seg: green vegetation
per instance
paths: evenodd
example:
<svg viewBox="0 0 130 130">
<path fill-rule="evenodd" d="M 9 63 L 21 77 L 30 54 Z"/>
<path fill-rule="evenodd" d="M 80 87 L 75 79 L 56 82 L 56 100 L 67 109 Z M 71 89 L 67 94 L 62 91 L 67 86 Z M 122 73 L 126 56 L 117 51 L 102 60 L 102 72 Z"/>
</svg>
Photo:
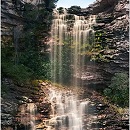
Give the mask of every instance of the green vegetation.
<svg viewBox="0 0 130 130">
<path fill-rule="evenodd" d="M 59 14 L 63 14 L 64 12 L 64 8 L 63 7 L 60 7 L 56 9 L 59 11 Z"/>
<path fill-rule="evenodd" d="M 114 77 L 112 78 L 111 83 L 104 91 L 104 93 L 113 103 L 117 104 L 122 107 L 126 107 L 127 106 L 128 108 L 129 102 L 129 81 L 128 74 L 124 73 L 116 73 Z"/>
<path fill-rule="evenodd" d="M 76 14 L 76 15 L 80 13 L 81 11 L 81 7 L 79 6 L 70 6 L 72 7 L 68 8 L 67 12 L 71 14 Z"/>
<path fill-rule="evenodd" d="M 2 75 L 7 77 L 11 78 L 20 83 L 25 82 L 31 79 L 29 78 L 32 77 L 33 73 L 33 71 L 25 66 L 21 64 L 19 65 L 15 65 L 10 62 L 4 62 L 6 63 L 2 62 Z"/>
<path fill-rule="evenodd" d="M 34 10 L 25 12 L 24 15 L 24 16 L 29 22 L 26 23 L 24 27 L 24 29 L 25 35 L 23 39 L 24 43 L 24 50 L 21 52 L 20 63 L 30 68 L 35 72 L 34 75 L 37 79 L 50 79 L 50 62 L 49 55 L 46 51 L 46 50 L 48 47 L 47 43 L 49 39 L 50 34 L 48 32 L 50 31 L 52 22 L 52 10 L 55 6 L 54 5 L 54 1 L 51 0 L 52 3 L 41 4 Z"/>
<path fill-rule="evenodd" d="M 96 31 L 95 33 L 95 37 L 93 47 L 91 51 L 92 53 L 91 60 L 101 62 L 101 61 L 105 62 L 109 62 L 109 60 L 105 57 L 104 52 L 104 51 L 108 49 L 108 47 L 106 43 L 106 38 L 105 37 L 106 33 L 107 32 L 103 31 L 99 30 L 101 31 Z"/>
<path fill-rule="evenodd" d="M 15 64 L 15 53 L 14 48 L 11 43 L 5 46 L 5 44 L 2 45 L 1 58 L 2 56 L 1 63 L 2 61 L 1 65 L 2 77 L 6 77 L 11 78 L 20 83 L 23 82 L 30 80 L 30 77 L 33 77 L 33 71 L 29 68 L 28 67 L 23 65 L 24 64 Z"/>
<path fill-rule="evenodd" d="M 112 110 L 119 114 L 120 115 L 122 115 L 127 112 L 128 108 L 128 107 L 125 106 L 124 108 L 120 106 L 119 106 L 116 104 L 111 103 L 110 99 L 109 99 L 106 97 L 104 97 L 103 100 L 103 102 L 109 106 L 111 110 Z"/>
<path fill-rule="evenodd" d="M 24 4 L 25 8 L 22 15 L 23 15 L 25 22 L 23 26 L 23 34 L 18 41 L 17 45 L 14 45 L 14 43 L 13 38 L 2 37 L 2 47 L 1 45 L 2 51 L 2 65 L 1 63 L 2 71 L 2 78 L 7 77 L 11 78 L 15 81 L 24 83 L 30 81 L 28 80 L 37 79 L 50 79 L 50 61 L 48 52 L 46 52 L 48 46 L 46 43 L 48 42 L 50 35 L 48 32 L 50 31 L 52 22 L 52 12 L 54 7 L 55 9 L 55 2 L 57 2 L 57 0 L 48 0 L 43 3 L 36 6 L 29 3 Z"/>
</svg>

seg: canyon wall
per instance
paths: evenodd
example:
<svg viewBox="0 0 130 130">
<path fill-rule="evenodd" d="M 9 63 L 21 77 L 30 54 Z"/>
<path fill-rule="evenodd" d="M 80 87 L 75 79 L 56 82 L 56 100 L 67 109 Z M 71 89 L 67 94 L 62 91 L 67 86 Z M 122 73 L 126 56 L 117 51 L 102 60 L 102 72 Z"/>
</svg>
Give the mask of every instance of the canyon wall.
<svg viewBox="0 0 130 130">
<path fill-rule="evenodd" d="M 106 39 L 98 43 L 107 46 L 107 49 L 103 49 L 100 53 L 102 56 L 108 60 L 108 62 L 101 61 L 94 64 L 94 66 L 90 64 L 87 71 L 91 73 L 89 74 L 93 76 L 92 80 L 85 81 L 85 85 L 89 84 L 96 87 L 96 85 L 102 86 L 103 85 L 109 85 L 112 77 L 115 73 L 124 73 L 128 73 L 129 67 L 129 62 L 128 64 L 129 58 L 129 27 L 128 16 L 129 12 L 128 5 L 128 0 L 99 0 L 92 4 L 87 8 L 82 10 L 82 14 L 85 15 L 96 15 L 97 19 L 97 24 L 94 26 L 95 32 L 101 31 L 106 32 L 101 35 L 97 37 Z"/>
</svg>

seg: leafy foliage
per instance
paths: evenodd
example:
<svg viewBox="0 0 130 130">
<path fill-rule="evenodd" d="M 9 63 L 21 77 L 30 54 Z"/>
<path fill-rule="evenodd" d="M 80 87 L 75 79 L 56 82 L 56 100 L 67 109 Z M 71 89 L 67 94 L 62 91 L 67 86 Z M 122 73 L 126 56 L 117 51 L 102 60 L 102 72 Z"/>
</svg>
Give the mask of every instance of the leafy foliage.
<svg viewBox="0 0 130 130">
<path fill-rule="evenodd" d="M 117 104 L 123 107 L 128 106 L 129 104 L 129 81 L 128 74 L 124 73 L 116 73 L 114 77 L 112 78 L 110 86 L 104 90 L 104 93 L 112 102 Z"/>
<path fill-rule="evenodd" d="M 46 8 L 52 9 L 55 8 L 55 3 L 59 0 L 44 0 Z"/>
<path fill-rule="evenodd" d="M 56 2 L 56 0 L 51 0 L 49 1 L 45 1 L 45 4 L 39 4 L 34 10 L 25 12 L 24 15 L 24 16 L 28 22 L 25 24 L 24 29 L 25 34 L 23 38 L 24 48 L 25 49 L 20 52 L 21 54 L 21 56 L 19 58 L 20 63 L 23 64 L 29 68 L 30 68 L 36 73 L 34 73 L 36 78 L 39 79 L 39 78 L 50 79 L 50 60 L 47 53 L 46 54 L 45 50 L 47 47 L 46 42 L 47 42 L 50 35 L 48 32 L 49 32 L 51 28 L 52 14 L 52 9 L 55 7 L 54 2 Z M 30 8 L 30 5 L 27 5 L 28 8 Z M 44 50 L 43 52 L 41 51 Z"/>
<path fill-rule="evenodd" d="M 68 8 L 68 13 L 73 14 L 79 14 L 81 11 L 81 7 L 79 6 L 70 6 L 72 7 Z"/>
<path fill-rule="evenodd" d="M 19 83 L 26 82 L 30 80 L 33 74 L 33 71 L 25 66 L 21 64 L 19 65 L 15 65 L 10 62 L 4 62 L 6 63 L 2 62 L 2 75 L 13 79 Z"/>
<path fill-rule="evenodd" d="M 64 8 L 63 7 L 60 7 L 56 9 L 59 11 L 59 14 L 63 14 L 64 12 Z"/>
<path fill-rule="evenodd" d="M 48 32 L 49 32 L 51 28 L 52 18 L 52 12 L 54 7 L 55 9 L 55 2 L 57 2 L 57 0 L 48 0 L 43 3 L 37 5 L 33 5 L 27 2 L 24 6 L 25 9 L 22 14 L 24 18 L 25 21 L 23 27 L 23 34 L 21 40 L 19 40 L 17 52 L 18 54 L 18 62 L 16 65 L 15 60 L 16 56 L 15 55 L 15 47 L 13 42 L 14 41 L 9 39 L 7 42 L 5 38 L 2 39 L 2 77 L 9 77 L 19 82 L 24 82 L 34 78 L 34 77 L 38 79 L 42 78 L 46 79 L 50 79 L 50 61 L 48 55 L 45 51 L 46 47 L 47 48 L 46 44 L 48 40 L 50 35 Z M 43 48 L 44 52 L 41 52 Z"/>
<path fill-rule="evenodd" d="M 105 37 L 106 33 L 107 32 L 103 31 L 99 30 L 101 31 L 95 31 L 95 32 L 94 36 L 91 36 L 90 34 L 89 39 L 90 37 L 91 41 L 88 42 L 92 44 L 90 44 L 90 49 L 88 49 L 88 53 L 86 54 L 89 54 L 91 58 L 91 61 L 95 61 L 99 62 L 103 61 L 104 62 L 109 62 L 109 57 L 107 57 L 104 53 L 106 49 L 107 51 L 108 47 L 108 46 L 106 42 L 106 38 Z M 95 40 L 92 41 L 93 38 Z"/>
</svg>

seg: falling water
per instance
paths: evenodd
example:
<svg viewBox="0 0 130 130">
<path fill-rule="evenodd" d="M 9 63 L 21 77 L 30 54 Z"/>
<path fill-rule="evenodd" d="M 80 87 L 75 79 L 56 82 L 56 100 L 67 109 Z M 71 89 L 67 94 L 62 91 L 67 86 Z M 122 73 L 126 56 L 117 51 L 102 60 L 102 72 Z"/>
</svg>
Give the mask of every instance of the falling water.
<svg viewBox="0 0 130 130">
<path fill-rule="evenodd" d="M 54 89 L 50 89 L 49 99 L 51 103 L 53 108 L 56 108 L 51 110 L 53 110 L 52 115 L 53 113 L 52 117 L 49 122 L 49 126 L 47 130 L 50 130 L 54 128 L 57 129 L 62 129 L 67 128 L 67 130 L 84 130 L 82 129 L 83 125 L 82 118 L 85 113 L 86 113 L 85 109 L 87 106 L 89 102 L 89 101 L 80 102 L 80 100 L 77 100 L 76 96 L 70 91 L 67 91 L 65 92 Z"/>
<path fill-rule="evenodd" d="M 35 104 L 33 103 L 31 103 L 27 105 L 27 109 L 29 110 L 30 114 L 30 118 L 31 130 L 35 130 L 36 129 L 35 120 L 35 114 L 36 116 L 35 112 L 37 111 L 37 108 Z"/>
<path fill-rule="evenodd" d="M 81 47 L 83 47 L 85 45 L 89 44 L 89 34 L 90 32 L 94 33 L 94 31 L 92 29 L 92 25 L 95 24 L 95 16 L 90 16 L 90 17 L 87 21 L 84 16 L 78 16 L 74 15 L 75 19 L 74 25 L 73 28 L 73 43 L 71 43 L 75 46 L 73 60 L 72 58 L 73 62 L 73 67 L 74 65 L 73 74 L 74 75 L 73 84 L 74 86 L 78 86 L 79 84 L 77 80 L 79 78 L 81 78 L 82 72 L 83 71 L 84 73 L 84 67 L 85 63 L 84 60 L 86 59 L 82 58 L 81 59 L 81 55 L 82 51 L 85 51 L 85 46 L 81 51 Z"/>
<path fill-rule="evenodd" d="M 22 124 L 25 126 L 25 130 L 29 130 L 28 129 L 32 130 L 36 130 L 36 124 L 35 119 L 36 121 L 36 116 L 37 106 L 33 103 L 30 103 L 26 104 L 22 104 L 19 108 L 19 110 L 20 112 L 18 117 L 21 117 L 17 119 L 20 121 L 21 125 Z M 18 126 L 18 129 L 16 124 L 15 129 L 17 130 L 22 128 L 19 128 Z M 23 129 L 24 129 L 23 127 L 22 130 Z"/>
<path fill-rule="evenodd" d="M 62 57 L 63 50 L 63 46 L 65 43 L 66 39 L 71 39 L 73 40 L 69 41 L 72 47 L 71 52 L 72 53 L 70 57 L 72 69 L 72 73 L 73 77 L 71 80 L 71 86 L 72 84 L 75 88 L 76 87 L 80 84 L 79 83 L 78 79 L 82 77 L 82 72 L 86 71 L 85 70 L 84 65 L 85 67 L 85 59 L 82 55 L 86 50 L 87 49 L 83 46 L 88 46 L 94 43 L 90 43 L 89 39 L 90 34 L 94 35 L 94 32 L 92 28 L 93 24 L 95 24 L 95 16 L 93 15 L 88 18 L 86 18 L 82 16 L 73 15 L 74 19 L 73 20 L 73 25 L 72 27 L 68 27 L 67 20 L 68 22 L 67 15 L 68 15 L 65 9 L 63 14 L 59 14 L 57 10 L 54 10 L 54 18 L 52 26 L 51 35 L 52 33 L 51 42 L 51 68 L 52 82 L 57 82 L 61 84 L 62 84 L 63 80 L 63 76 L 62 65 L 64 59 Z M 87 113 L 87 106 L 89 102 L 90 101 L 81 102 L 78 100 L 77 95 L 75 95 L 70 91 L 66 92 L 62 92 L 51 89 L 50 88 L 50 92 L 49 99 L 52 105 L 52 117 L 49 122 L 49 125 L 47 130 L 51 130 L 53 125 L 56 129 L 62 129 L 67 128 L 67 130 L 83 130 L 83 115 Z"/>
<path fill-rule="evenodd" d="M 63 61 L 62 56 L 62 51 L 63 41 L 65 40 L 67 29 L 66 19 L 66 15 L 65 11 L 64 14 L 60 15 L 58 14 L 56 10 L 54 12 L 54 18 L 52 26 L 52 32 L 51 30 L 52 36 L 51 51 L 51 63 L 52 61 L 51 68 L 51 72 L 52 70 L 51 74 L 53 78 L 52 80 L 53 82 L 60 81 L 58 82 L 62 83 L 62 59 Z M 59 75 L 57 78 L 57 73 L 59 73 Z M 58 66 L 57 65 L 58 62 Z M 57 70 L 58 67 L 58 71 Z"/>
<path fill-rule="evenodd" d="M 66 39 L 72 39 L 72 41 L 68 41 L 74 48 L 71 49 L 72 54 L 71 54 L 70 58 L 72 65 L 72 72 L 73 77 L 71 80 L 71 84 L 74 86 L 78 86 L 79 84 L 78 80 L 77 79 L 81 77 L 82 73 L 83 70 L 84 72 L 84 67 L 85 63 L 84 61 L 85 59 L 83 55 L 82 57 L 82 53 L 86 50 L 85 46 L 89 46 L 91 43 L 89 42 L 90 34 L 92 35 L 90 36 L 94 35 L 94 32 L 92 28 L 93 24 L 96 24 L 95 15 L 92 15 L 88 18 L 87 19 L 83 16 L 81 16 L 73 15 L 74 18 L 73 23 L 73 27 L 68 27 L 70 26 L 66 23 L 70 20 L 67 19 L 67 16 L 71 14 L 68 14 L 64 8 L 64 12 L 63 14 L 59 14 L 57 10 L 54 10 L 54 18 L 52 26 L 51 35 L 52 33 L 51 42 L 51 72 L 52 80 L 53 82 L 57 82 L 62 84 L 63 77 L 63 73 L 62 69 L 63 69 L 62 65 L 63 61 L 64 60 L 62 56 L 63 50 L 63 46 L 65 43 Z M 71 30 L 73 31 L 69 31 L 69 29 Z M 73 29 L 70 29 L 71 28 Z"/>
</svg>

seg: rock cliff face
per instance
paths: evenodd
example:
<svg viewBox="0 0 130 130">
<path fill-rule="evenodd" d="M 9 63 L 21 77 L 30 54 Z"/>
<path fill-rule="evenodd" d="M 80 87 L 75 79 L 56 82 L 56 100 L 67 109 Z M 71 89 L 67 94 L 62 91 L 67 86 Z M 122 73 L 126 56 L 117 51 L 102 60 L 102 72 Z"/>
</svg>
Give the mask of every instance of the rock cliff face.
<svg viewBox="0 0 130 130">
<path fill-rule="evenodd" d="M 104 102 L 104 98 L 98 93 L 94 91 L 89 91 L 82 88 L 68 88 L 59 86 L 55 86 L 51 83 L 38 81 L 39 82 L 38 86 L 39 90 L 34 92 L 34 88 L 31 86 L 30 90 L 27 86 L 21 86 L 21 90 L 19 92 L 19 86 L 15 86 L 15 90 L 14 91 L 13 87 L 15 84 L 10 79 L 6 79 L 2 81 L 8 86 L 9 92 L 7 96 L 6 94 L 6 98 L 2 98 L 2 109 L 1 118 L 2 116 L 1 125 L 2 125 L 1 129 L 4 130 L 60 130 L 70 130 L 70 126 L 76 127 L 76 128 L 80 125 L 85 130 L 101 129 L 112 130 L 127 130 L 129 126 L 128 125 L 128 114 L 127 110 L 124 114 L 120 115 L 118 114 L 114 111 L 112 109 L 107 102 Z M 75 115 L 74 118 L 70 113 L 75 114 L 75 111 L 78 112 L 78 119 Z M 82 120 L 82 124 L 78 124 L 77 125 L 79 119 Z M 73 109 L 72 110 L 68 108 L 69 104 Z M 64 107 L 64 106 L 68 101 L 68 106 Z M 77 94 L 78 99 L 74 99 Z M 76 120 L 76 124 L 70 122 L 75 122 L 75 118 Z M 74 98 L 70 99 L 71 95 Z M 67 110 L 69 110 L 69 114 L 68 115 Z M 61 110 L 65 110 L 66 111 L 61 111 Z M 64 115 L 61 114 L 64 113 Z M 81 116 L 80 114 L 81 111 Z"/>
<path fill-rule="evenodd" d="M 82 10 L 83 14 L 92 14 L 97 16 L 97 24 L 94 28 L 96 32 L 99 31 L 105 32 L 106 33 L 102 36 L 105 40 L 100 44 L 105 44 L 107 47 L 108 48 L 101 51 L 102 55 L 110 61 L 108 63 L 104 62 L 96 63 L 96 67 L 92 65 L 91 67 L 92 69 L 95 68 L 95 71 L 100 78 L 101 80 L 96 79 L 92 82 L 95 84 L 96 84 L 98 80 L 98 84 L 103 84 L 108 85 L 110 82 L 111 77 L 116 73 L 119 72 L 128 72 L 129 63 L 128 65 L 129 57 L 129 38 L 128 33 L 129 35 L 128 11 L 128 0 L 98 0 L 87 8 Z"/>
<path fill-rule="evenodd" d="M 95 31 L 97 31 L 101 30 L 106 32 L 104 38 L 105 36 L 106 40 L 105 44 L 109 45 L 108 46 L 108 49 L 102 51 L 103 55 L 108 59 L 109 59 L 109 62 L 88 63 L 85 74 L 86 78 L 84 79 L 85 85 L 95 86 L 95 88 L 98 88 L 97 85 L 99 85 L 99 89 L 104 85 L 108 85 L 110 82 L 111 77 L 117 72 L 127 72 L 128 74 L 128 62 L 129 58 L 128 54 L 129 52 L 128 48 L 129 40 L 128 32 L 129 28 L 128 23 L 128 0 L 100 0 L 91 5 L 87 8 L 83 10 L 82 14 L 93 14 L 97 16 L 97 25 L 95 25 Z M 21 108 L 27 108 L 27 107 L 34 108 L 34 103 L 38 102 L 38 109 L 41 113 L 43 113 L 39 116 L 44 115 L 48 116 L 48 114 L 42 114 L 44 113 L 49 113 L 49 111 L 44 111 L 43 104 L 46 108 L 47 103 L 46 105 L 41 103 L 40 98 L 44 97 L 44 93 L 40 92 L 39 93 L 33 88 L 29 86 L 24 87 L 22 86 L 16 86 L 12 81 L 8 79 L 4 79 L 2 82 L 5 84 L 8 92 L 6 95 L 6 92 L 2 92 L 1 109 L 2 126 L 2 130 L 11 130 L 16 129 L 21 130 L 25 129 L 24 122 L 28 122 L 28 118 L 26 118 L 26 121 L 23 114 L 27 114 L 25 117 L 28 116 L 28 109 L 26 113 L 22 112 Z M 115 115 L 113 114 L 108 118 L 107 123 L 110 125 L 112 124 L 113 125 L 111 121 L 111 117 L 112 115 L 115 121 Z M 41 120 L 43 118 L 50 118 L 48 117 L 37 117 L 37 121 Z M 92 101 L 96 102 L 97 96 L 95 98 L 93 95 Z M 124 128 L 125 127 L 127 126 L 123 126 L 123 128 L 121 126 L 120 130 L 129 128 Z M 103 124 L 103 119 L 102 119 L 100 124 Z M 105 113 L 106 117 L 110 115 Z M 121 123 L 118 120 L 114 122 L 118 122 Z M 118 124 L 114 123 L 115 125 L 113 126 L 118 126 L 116 125 Z M 110 127 L 109 125 L 109 129 L 112 129 L 111 126 Z M 27 106 L 25 104 L 31 104 Z M 97 125 L 96 123 L 94 124 L 93 122 L 93 125 Z M 113 129 L 113 130 L 117 129 L 115 127 Z M 32 113 L 32 117 L 33 119 L 33 115 Z M 98 98 L 101 99 L 101 97 Z M 100 113 L 99 116 L 101 116 Z M 43 124 L 42 127 L 44 127 Z M 106 112 L 108 111 L 103 111 Z M 29 129 L 31 128 L 26 128 Z"/>
</svg>

